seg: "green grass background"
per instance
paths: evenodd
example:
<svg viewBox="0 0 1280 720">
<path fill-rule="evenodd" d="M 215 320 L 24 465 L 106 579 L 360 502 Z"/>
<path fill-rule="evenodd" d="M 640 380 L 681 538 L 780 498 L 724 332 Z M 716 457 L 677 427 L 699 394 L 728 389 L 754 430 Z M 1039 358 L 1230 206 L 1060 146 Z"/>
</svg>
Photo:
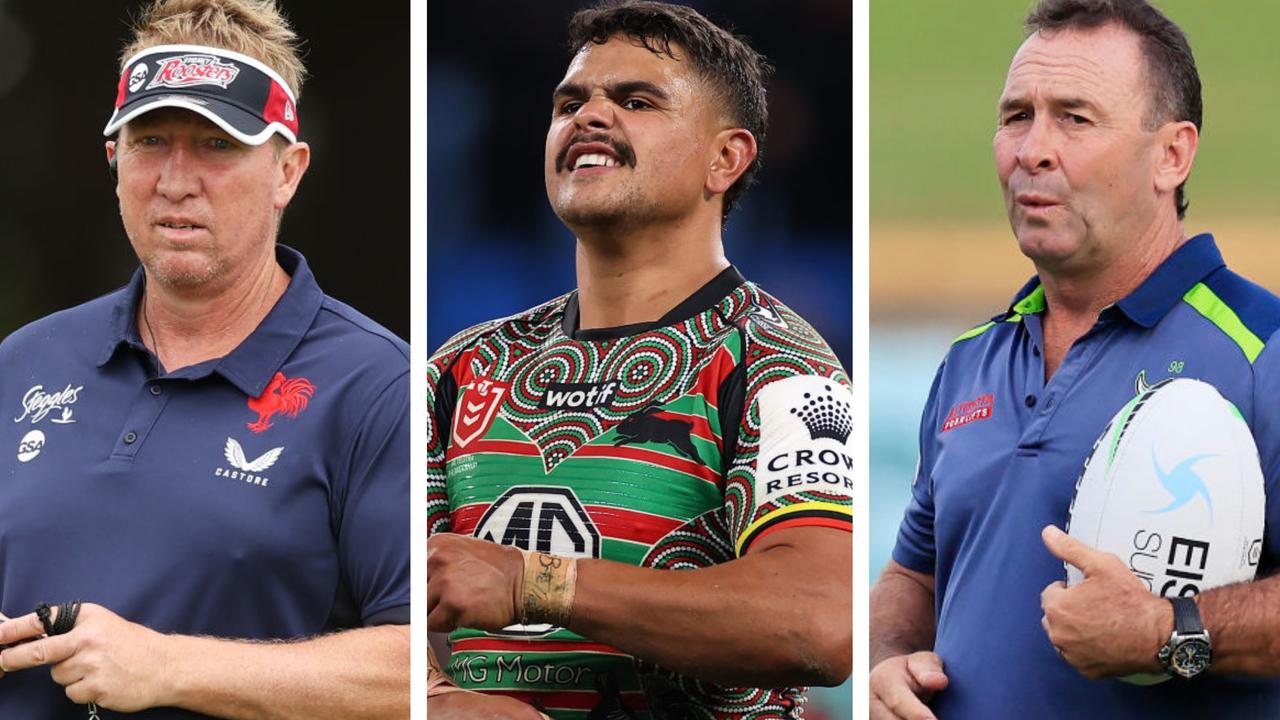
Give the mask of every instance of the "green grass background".
<svg viewBox="0 0 1280 720">
<path fill-rule="evenodd" d="M 1004 222 L 1004 213 L 992 162 L 990 142 L 996 123 L 995 107 L 1010 60 L 1023 38 L 1022 21 L 1031 3 L 1025 0 L 872 0 L 870 4 L 870 161 L 872 222 Z M 1280 22 L 1280 3 L 1273 0 L 1169 0 L 1157 4 L 1187 33 L 1201 74 L 1205 112 L 1201 144 L 1187 190 L 1191 206 L 1188 219 L 1261 220 L 1280 216 L 1280 45 L 1275 39 Z"/>
</svg>

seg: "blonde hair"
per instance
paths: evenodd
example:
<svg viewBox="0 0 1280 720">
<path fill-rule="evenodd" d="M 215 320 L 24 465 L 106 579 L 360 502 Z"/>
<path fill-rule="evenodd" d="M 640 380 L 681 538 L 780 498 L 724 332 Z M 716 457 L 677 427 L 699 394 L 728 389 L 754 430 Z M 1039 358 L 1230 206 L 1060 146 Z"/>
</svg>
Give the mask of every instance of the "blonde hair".
<svg viewBox="0 0 1280 720">
<path fill-rule="evenodd" d="M 135 21 L 133 29 L 134 40 L 123 49 L 120 60 L 122 73 L 126 61 L 135 54 L 150 47 L 173 44 L 196 44 L 234 51 L 261 61 L 281 76 L 299 101 L 306 70 L 299 56 L 299 39 L 274 0 L 155 0 Z"/>
</svg>

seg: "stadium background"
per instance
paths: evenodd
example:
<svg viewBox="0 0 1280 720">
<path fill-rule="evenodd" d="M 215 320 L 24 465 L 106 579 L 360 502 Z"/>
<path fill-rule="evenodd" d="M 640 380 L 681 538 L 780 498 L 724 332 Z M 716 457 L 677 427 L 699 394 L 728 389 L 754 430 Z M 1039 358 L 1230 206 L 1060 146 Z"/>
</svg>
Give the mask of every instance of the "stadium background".
<svg viewBox="0 0 1280 720">
<path fill-rule="evenodd" d="M 101 132 L 110 115 L 118 79 L 118 54 L 132 17 L 145 4 L 137 1 L 109 0 L 70 4 L 50 4 L 32 0 L 0 0 L 0 207 L 0 337 L 41 316 L 91 299 L 124 285 L 137 264 L 120 221 L 113 182 L 108 175 Z M 400 2 L 379 13 L 352 13 L 343 4 L 280 0 L 304 42 L 304 58 L 310 74 L 300 98 L 301 139 L 312 146 L 312 164 L 284 218 L 280 239 L 304 253 L 322 288 L 407 339 L 409 335 L 409 104 L 409 5 Z"/>
<path fill-rule="evenodd" d="M 585 2 L 559 0 L 530 3 L 477 0 L 463 3 L 431 3 L 428 12 L 428 344 L 434 350 L 451 335 L 475 323 L 516 313 L 574 288 L 574 240 L 548 207 L 542 174 L 543 146 L 550 115 L 550 96 L 569 62 L 565 29 L 570 15 Z M 737 267 L 816 326 L 848 367 L 852 350 L 851 279 L 851 37 L 852 9 L 848 0 L 812 0 L 784 5 L 764 0 L 713 0 L 689 3 L 715 21 L 731 26 L 771 60 L 777 70 L 770 87 L 770 128 L 760 178 L 731 216 L 724 236 L 727 254 Z M 838 688 L 813 691 L 806 715 L 811 720 L 843 720 L 851 717 L 851 683 Z"/>
<path fill-rule="evenodd" d="M 1008 227 L 991 154 L 996 105 L 1010 60 L 1023 38 L 1021 24 L 1030 0 L 919 0 L 909 3 L 873 0 L 870 5 L 871 239 L 871 446 L 872 510 L 870 571 L 874 580 L 889 556 L 909 493 L 917 456 L 917 426 L 932 377 L 952 338 L 1006 308 L 1012 295 L 1034 270 L 1017 249 Z M 1167 0 L 1158 3 L 1187 33 L 1201 74 L 1205 112 L 1201 144 L 1186 191 L 1190 204 L 1185 226 L 1189 234 L 1211 230 L 1232 267 L 1274 291 L 1280 289 L 1280 245 L 1274 241 L 1280 225 L 1280 182 L 1275 171 L 1280 154 L 1275 128 L 1280 92 L 1269 79 L 1280 76 L 1280 60 L 1273 37 L 1280 6 L 1272 3 L 1205 3 L 1198 0 Z"/>
</svg>

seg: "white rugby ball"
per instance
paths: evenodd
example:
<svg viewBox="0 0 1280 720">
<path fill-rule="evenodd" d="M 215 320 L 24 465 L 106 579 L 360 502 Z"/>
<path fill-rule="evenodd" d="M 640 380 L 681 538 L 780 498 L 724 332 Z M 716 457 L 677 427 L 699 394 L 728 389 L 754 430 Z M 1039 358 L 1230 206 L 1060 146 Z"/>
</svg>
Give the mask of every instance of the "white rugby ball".
<svg viewBox="0 0 1280 720">
<path fill-rule="evenodd" d="M 1265 492 L 1257 448 L 1248 427 L 1238 410 L 1211 385 L 1198 380 L 1179 378 L 1164 381 L 1145 389 L 1117 412 L 1098 439 L 1079 478 L 1069 515 L 1067 533 L 1088 545 L 1119 556 L 1153 593 L 1165 597 L 1190 596 L 1209 588 L 1254 579 L 1261 552 L 1264 523 Z M 1066 563 L 1068 586 L 1078 584 L 1084 577 L 1078 569 Z M 1166 676 L 1134 676 L 1132 682 L 1150 682 Z"/>
</svg>

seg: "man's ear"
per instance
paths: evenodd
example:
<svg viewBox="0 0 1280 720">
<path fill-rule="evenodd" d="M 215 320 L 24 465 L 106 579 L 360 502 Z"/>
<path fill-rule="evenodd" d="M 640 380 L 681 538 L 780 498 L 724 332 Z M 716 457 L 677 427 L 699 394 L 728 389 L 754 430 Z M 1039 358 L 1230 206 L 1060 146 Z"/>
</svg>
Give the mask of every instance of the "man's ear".
<svg viewBox="0 0 1280 720">
<path fill-rule="evenodd" d="M 116 152 L 116 142 L 113 140 L 107 140 L 105 143 L 105 152 L 108 165 L 108 171 L 113 181 L 118 181 L 118 174 Z"/>
<path fill-rule="evenodd" d="M 1154 178 L 1155 188 L 1162 193 L 1172 193 L 1188 178 L 1198 147 L 1198 131 L 1191 121 L 1169 122 L 1157 129 L 1157 139 L 1159 151 L 1154 170 Z"/>
<path fill-rule="evenodd" d="M 303 176 L 309 167 L 310 155 L 310 149 L 307 143 L 298 142 L 289 145 L 281 151 L 279 159 L 280 177 L 274 192 L 274 204 L 277 210 L 283 210 L 294 196 Z"/>
<path fill-rule="evenodd" d="M 709 167 L 705 188 L 708 193 L 723 194 L 731 187 L 751 165 L 756 157 L 758 150 L 755 138 L 748 130 L 741 128 L 731 128 L 719 132 L 716 136 L 714 145 L 716 152 Z"/>
</svg>

